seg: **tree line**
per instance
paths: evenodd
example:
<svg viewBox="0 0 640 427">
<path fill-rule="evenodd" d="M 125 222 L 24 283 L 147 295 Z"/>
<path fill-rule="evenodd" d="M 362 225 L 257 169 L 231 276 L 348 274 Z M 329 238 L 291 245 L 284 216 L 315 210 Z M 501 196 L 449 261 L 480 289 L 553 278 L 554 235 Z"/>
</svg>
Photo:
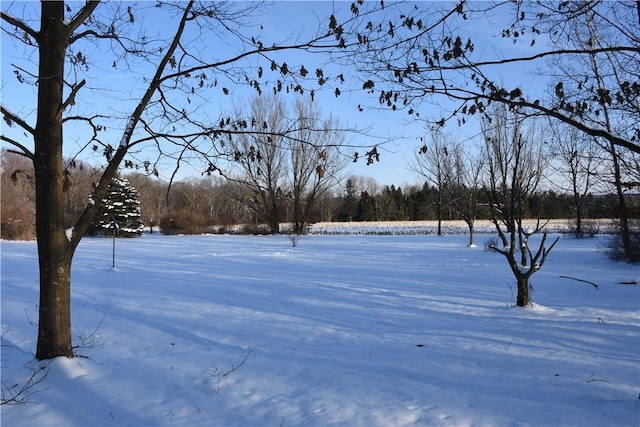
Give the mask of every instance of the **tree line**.
<svg viewBox="0 0 640 427">
<path fill-rule="evenodd" d="M 247 232 L 272 233 L 276 231 L 264 223 L 261 215 L 256 213 L 252 194 L 243 183 L 216 176 L 208 176 L 178 181 L 170 184 L 147 174 L 128 172 L 121 175 L 137 190 L 140 201 L 140 219 L 148 230 L 170 234 L 195 234 L 227 231 L 238 225 Z M 318 199 L 318 203 L 308 213 L 304 224 L 320 222 L 452 220 L 462 220 L 463 216 L 455 207 L 455 197 L 463 190 L 450 183 L 439 187 L 426 181 L 421 185 L 396 186 L 378 184 L 372 177 L 350 176 L 342 184 L 333 186 Z M 35 239 L 35 195 L 32 171 L 29 164 L 23 157 L 5 151 L 2 152 L 1 189 L 3 195 L 1 232 L 3 239 Z M 524 218 L 566 219 L 572 220 L 575 228 L 576 209 L 572 195 L 548 189 L 536 192 L 528 196 L 524 203 Z M 73 173 L 69 173 L 65 199 L 65 226 L 72 227 L 91 193 L 98 171 L 78 161 Z M 583 219 L 617 218 L 616 194 L 587 194 L 583 201 Z M 278 223 L 289 224 L 293 222 L 292 204 L 283 196 L 276 205 L 282 216 L 276 218 Z M 491 219 L 486 189 L 480 188 L 477 219 Z M 296 232 L 291 228 L 278 228 L 278 232 Z"/>
</svg>

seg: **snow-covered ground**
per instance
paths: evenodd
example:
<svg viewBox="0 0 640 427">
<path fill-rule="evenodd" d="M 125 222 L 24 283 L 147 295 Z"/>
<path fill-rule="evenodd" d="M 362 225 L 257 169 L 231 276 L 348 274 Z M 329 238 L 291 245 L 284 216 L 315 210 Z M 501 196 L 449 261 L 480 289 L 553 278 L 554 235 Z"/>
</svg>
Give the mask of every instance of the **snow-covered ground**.
<svg viewBox="0 0 640 427">
<path fill-rule="evenodd" d="M 438 222 L 431 220 L 423 221 L 403 221 L 339 222 L 320 222 L 311 225 L 309 230 L 311 234 L 323 234 L 336 235 L 357 234 L 400 235 L 437 234 Z M 523 225 L 528 228 L 535 229 L 539 226 L 548 233 L 566 233 L 575 226 L 574 220 L 558 219 L 545 220 L 527 220 L 523 221 Z M 614 223 L 609 219 L 589 219 L 584 221 L 585 232 L 589 230 L 596 230 L 600 233 L 611 232 L 614 228 Z M 468 233 L 468 226 L 463 220 L 448 220 L 441 223 L 442 234 L 461 234 Z M 475 220 L 474 225 L 474 234 L 480 234 L 495 233 L 495 227 L 490 220 Z"/>
<path fill-rule="evenodd" d="M 74 261 L 72 280 L 74 334 L 80 357 L 43 362 L 34 361 L 38 294 L 36 242 L 1 242 L 2 392 L 17 392 L 35 371 L 37 384 L 28 389 L 30 404 L 2 406 L 2 426 L 207 426 L 222 425 L 297 426 L 330 425 L 397 426 L 403 425 L 548 426 L 640 426 L 640 296 L 638 283 L 640 267 L 608 261 L 600 251 L 606 237 L 581 240 L 563 237 L 533 280 L 535 306 L 514 308 L 515 289 L 504 257 L 482 250 L 484 236 L 478 236 L 478 248 L 467 248 L 467 235 L 315 236 L 301 237 L 296 248 L 286 236 L 175 236 L 147 235 L 141 238 L 116 241 L 116 269 L 111 268 L 111 239 L 84 238 Z M 563 275 L 598 283 L 599 288 L 567 278 Z"/>
</svg>

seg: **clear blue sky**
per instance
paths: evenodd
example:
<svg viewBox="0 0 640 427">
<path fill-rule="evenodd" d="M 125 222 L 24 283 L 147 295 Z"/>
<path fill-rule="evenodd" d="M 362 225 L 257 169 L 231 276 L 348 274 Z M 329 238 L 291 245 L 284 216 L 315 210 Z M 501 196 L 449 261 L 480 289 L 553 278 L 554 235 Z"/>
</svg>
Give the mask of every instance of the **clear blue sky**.
<svg viewBox="0 0 640 427">
<path fill-rule="evenodd" d="M 324 115 L 338 117 L 344 126 L 368 129 L 369 137 L 357 134 L 347 136 L 349 144 L 374 144 L 389 138 L 394 140 L 379 147 L 382 161 L 367 167 L 363 161 L 350 164 L 349 173 L 372 177 L 381 185 L 402 185 L 422 182 L 421 178 L 409 169 L 407 163 L 422 144 L 419 138 L 429 135 L 423 123 L 411 122 L 407 112 L 381 111 L 375 97 L 367 97 L 363 91 L 347 93 L 336 99 L 331 90 L 316 96 Z M 89 67 L 87 88 L 99 89 L 92 92 L 82 90 L 78 97 L 77 113 L 84 114 L 99 110 L 96 106 L 103 108 L 103 115 L 116 111 L 124 117 L 131 112 L 132 102 L 145 86 L 138 84 L 142 78 L 150 76 L 150 71 L 131 63 L 134 75 L 120 67 L 115 71 L 110 65 L 113 59 L 105 54 L 104 59 L 99 52 L 88 52 Z M 262 25 L 261 35 L 265 41 L 304 38 L 307 33 L 317 31 L 319 24 L 334 11 L 348 12 L 350 2 L 298 2 L 278 2 L 253 22 Z M 2 33 L 1 71 L 2 75 L 2 103 L 13 111 L 23 116 L 34 126 L 35 86 L 17 83 L 14 64 L 34 73 L 37 56 L 24 57 L 29 51 Z M 497 35 L 498 29 L 488 17 L 484 22 L 478 21 L 471 30 L 476 45 L 490 56 L 499 56 L 512 47 Z M 143 24 L 150 37 L 156 34 L 167 37 L 174 31 L 171 20 L 163 20 L 151 3 L 141 3 L 147 9 L 144 15 L 137 17 Z M 3 1 L 2 8 L 19 17 L 25 14 L 35 29 L 39 28 L 38 20 L 39 3 L 21 3 L 9 4 Z M 85 136 L 71 127 L 65 130 L 65 154 L 70 155 L 80 147 Z M 448 125 L 447 132 L 462 141 L 472 139 L 478 132 L 478 126 L 472 123 L 459 129 L 455 124 Z M 292 63 L 304 63 L 307 68 L 314 69 L 312 64 L 327 61 L 322 57 L 305 57 L 300 53 L 294 53 L 286 60 Z M 212 40 L 209 47 L 221 55 L 231 54 L 240 48 L 224 41 Z M 505 68 L 497 73 L 516 81 L 529 79 L 528 75 L 520 70 Z M 440 115 L 439 104 L 425 103 L 418 108 L 422 117 Z M 9 129 L 3 121 L 3 133 L 24 142 L 22 131 L 17 128 Z M 113 139 L 118 140 L 126 121 L 110 122 L 114 132 Z M 217 104 L 210 104 L 213 109 L 229 108 L 229 99 L 220 99 Z M 167 170 L 161 172 L 165 178 L 171 173 L 172 163 L 166 160 Z M 357 112 L 357 105 L 370 106 L 363 112 Z M 235 88 L 234 97 L 248 97 Z M 181 173 L 188 174 L 188 168 L 184 165 Z M 93 154 L 89 148 L 85 151 L 90 158 Z M 331 65 L 324 64 L 325 70 L 331 70 Z M 93 108 L 83 108 L 84 102 Z M 421 7 L 429 3 L 417 3 Z M 446 6 L 452 3 L 439 3 Z"/>
</svg>

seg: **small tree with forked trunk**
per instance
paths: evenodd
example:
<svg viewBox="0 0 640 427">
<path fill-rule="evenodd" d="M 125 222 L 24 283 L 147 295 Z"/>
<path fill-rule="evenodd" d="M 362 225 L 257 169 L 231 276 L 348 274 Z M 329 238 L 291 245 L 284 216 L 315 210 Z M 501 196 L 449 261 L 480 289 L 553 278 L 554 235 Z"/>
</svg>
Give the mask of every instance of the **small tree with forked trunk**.
<svg viewBox="0 0 640 427">
<path fill-rule="evenodd" d="M 542 177 L 543 160 L 541 139 L 534 126 L 526 126 L 524 117 L 502 105 L 497 104 L 492 110 L 491 116 L 487 115 L 482 123 L 482 130 L 485 142 L 487 190 L 491 219 L 502 243 L 501 248 L 495 245 L 491 248 L 505 257 L 517 283 L 517 306 L 526 306 L 530 304 L 530 277 L 541 269 L 548 255 L 559 239 L 558 237 L 547 247 L 547 232 L 542 230 L 543 225 L 539 220 L 535 228 L 529 229 L 522 224 L 526 211 L 525 204 L 530 195 L 534 193 Z M 542 239 L 534 252 L 530 246 L 530 236 L 542 232 Z"/>
</svg>

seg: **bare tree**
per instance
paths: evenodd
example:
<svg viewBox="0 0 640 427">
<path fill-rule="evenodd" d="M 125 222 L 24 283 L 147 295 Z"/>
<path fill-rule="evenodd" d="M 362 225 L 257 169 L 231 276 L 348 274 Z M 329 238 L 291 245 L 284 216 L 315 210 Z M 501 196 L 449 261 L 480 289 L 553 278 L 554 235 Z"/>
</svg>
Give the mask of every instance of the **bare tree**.
<svg viewBox="0 0 640 427">
<path fill-rule="evenodd" d="M 36 215 L 40 284 L 39 325 L 36 358 L 44 359 L 62 356 L 72 357 L 70 302 L 70 271 L 74 253 L 106 194 L 108 185 L 121 166 L 130 167 L 137 163 L 149 173 L 157 173 L 158 162 L 167 157 L 175 160 L 176 170 L 184 162 L 202 162 L 207 171 L 216 171 L 215 156 L 220 152 L 221 136 L 247 132 L 241 122 L 221 114 L 218 119 L 204 113 L 212 98 L 226 95 L 234 85 L 245 84 L 260 93 L 263 89 L 263 68 L 269 69 L 277 79 L 272 90 L 304 93 L 303 81 L 308 72 L 305 68 L 275 61 L 269 55 L 290 50 L 324 50 L 339 45 L 333 34 L 322 30 L 308 40 L 289 43 L 261 39 L 258 26 L 252 26 L 248 19 L 256 9 L 255 4 L 207 2 L 157 3 L 151 6 L 90 1 L 85 3 L 41 2 L 38 9 L 27 3 L 3 3 L 0 15 L 3 32 L 23 48 L 25 61 L 14 67 L 14 85 L 37 90 L 37 105 L 25 107 L 21 98 L 4 99 L 0 109 L 6 123 L 21 130 L 11 134 L 3 128 L 1 139 L 33 162 L 36 192 Z M 63 141 L 70 141 L 69 132 L 74 132 L 80 152 L 88 148 L 103 154 L 106 164 L 88 203 L 68 236 L 65 231 Z M 100 69 L 108 67 L 127 76 L 126 85 L 116 92 L 100 81 Z M 210 48 L 212 38 L 224 42 L 235 39 L 242 48 L 236 53 L 224 58 Z M 141 16 L 152 11 L 164 36 L 151 37 L 146 33 Z M 250 58 L 265 59 L 265 66 L 248 62 Z M 32 13 L 38 16 L 39 29 L 29 20 Z M 104 108 L 109 105 L 118 105 L 122 112 Z M 91 102 L 96 92 L 101 96 L 101 102 Z M 113 95 L 113 104 L 105 101 L 105 95 Z M 314 87 L 322 83 L 314 77 Z"/>
<path fill-rule="evenodd" d="M 289 125 L 287 121 L 285 104 L 281 98 L 275 95 L 268 95 L 252 99 L 249 115 L 251 123 L 250 128 L 256 131 L 255 135 L 248 133 L 238 135 L 230 141 L 229 147 L 233 150 L 234 161 L 241 171 L 241 175 L 236 179 L 251 193 L 251 199 L 246 200 L 247 205 L 255 212 L 260 222 L 265 223 L 273 233 L 280 233 L 280 224 L 284 218 L 284 203 L 286 196 L 285 182 L 287 171 L 286 165 L 287 161 L 285 148 L 286 142 L 284 136 Z"/>
<path fill-rule="evenodd" d="M 480 205 L 483 192 L 482 184 L 483 172 L 485 168 L 486 160 L 482 154 L 478 147 L 470 147 L 459 144 L 453 146 L 451 155 L 453 156 L 451 177 L 451 182 L 449 187 L 450 199 L 450 206 L 460 215 L 467 225 L 469 233 L 469 246 L 474 246 L 474 226 L 480 210 Z"/>
<path fill-rule="evenodd" d="M 530 245 L 530 236 L 542 231 L 540 220 L 534 229 L 529 229 L 522 225 L 526 210 L 525 204 L 529 196 L 535 192 L 543 175 L 542 140 L 534 126 L 525 124 L 523 116 L 509 111 L 505 105 L 496 105 L 482 123 L 482 129 L 485 142 L 487 189 L 491 219 L 502 242 L 502 247 L 495 246 L 492 248 L 505 257 L 517 282 L 517 306 L 525 306 L 530 304 L 530 279 L 533 274 L 541 269 L 548 255 L 559 239 L 555 239 L 551 245 L 546 246 L 547 232 L 543 230 L 541 241 L 534 253 Z"/>
<path fill-rule="evenodd" d="M 425 143 L 415 155 L 414 159 L 410 166 L 410 168 L 424 178 L 432 185 L 436 188 L 437 193 L 435 198 L 438 223 L 437 230 L 438 235 L 442 235 L 442 230 L 441 226 L 444 213 L 444 208 L 449 204 L 450 198 L 449 191 L 452 178 L 452 174 L 454 162 L 454 157 L 452 151 L 454 146 L 452 142 L 443 134 L 441 129 L 432 129 L 430 137 L 430 143 Z"/>
<path fill-rule="evenodd" d="M 252 216 L 252 212 L 247 206 L 245 201 L 251 197 L 242 184 L 238 182 L 227 180 L 220 185 L 216 190 L 217 212 L 217 216 L 225 230 L 228 226 L 238 224 L 250 224 L 256 219 Z"/>
<path fill-rule="evenodd" d="M 604 2 L 595 4 L 581 3 L 568 3 L 558 17 L 548 17 L 549 28 L 553 30 L 551 40 L 555 45 L 568 44 L 571 48 L 584 51 L 585 55 L 574 58 L 568 57 L 550 58 L 551 67 L 560 71 L 561 80 L 555 87 L 555 94 L 570 111 L 583 116 L 594 125 L 611 133 L 626 134 L 636 145 L 640 132 L 638 121 L 640 117 L 640 89 L 638 85 L 640 58 L 640 39 L 637 35 L 640 25 L 640 21 L 634 23 L 636 31 L 623 27 L 631 23 L 624 14 L 634 10 L 628 5 Z M 621 146 L 610 139 L 600 137 L 595 140 L 602 145 L 609 157 L 618 204 L 617 209 L 622 241 L 626 259 L 630 261 L 640 258 L 639 250 L 632 245 L 629 207 L 625 195 L 624 175 L 621 150 L 628 147 Z M 636 48 L 635 52 L 611 52 L 605 49 L 615 43 L 630 43 Z M 632 148 L 631 152 L 638 156 L 640 152 Z M 640 187 L 640 181 L 632 185 Z M 570 20 L 562 19 L 571 16 Z"/>
<path fill-rule="evenodd" d="M 343 144 L 345 132 L 339 129 L 339 123 L 332 118 L 322 120 L 320 109 L 314 104 L 298 100 L 295 107 L 297 117 L 295 138 L 290 140 L 289 150 L 290 154 L 290 184 L 293 208 L 292 222 L 294 234 L 305 234 L 308 216 L 316 206 L 322 196 L 341 180 L 341 173 L 346 164 L 346 158 L 340 154 L 340 148 Z"/>
<path fill-rule="evenodd" d="M 259 219 L 267 224 L 273 233 L 280 233 L 280 222 L 293 222 L 293 234 L 304 234 L 308 213 L 312 211 L 319 199 L 338 179 L 347 159 L 339 151 L 344 139 L 344 131 L 339 130 L 339 124 L 333 119 L 322 120 L 319 108 L 311 102 L 298 100 L 292 108 L 287 107 L 281 97 L 273 95 L 254 98 L 251 104 L 250 127 L 256 130 L 256 134 L 245 134 L 237 136 L 230 142 L 235 164 L 240 167 L 241 175 L 237 178 L 253 196 L 246 202 L 256 213 Z"/>
<path fill-rule="evenodd" d="M 551 182 L 565 192 L 571 195 L 575 212 L 575 236 L 580 237 L 584 236 L 583 222 L 586 196 L 593 192 L 603 188 L 604 161 L 603 157 L 605 153 L 593 138 L 585 135 L 577 129 L 555 124 L 550 122 L 552 155 L 557 161 L 550 164 L 553 169 Z"/>
<path fill-rule="evenodd" d="M 142 221 L 146 226 L 150 227 L 150 230 L 153 234 L 155 228 L 159 223 L 161 218 L 166 214 L 168 209 L 166 196 L 167 190 L 167 185 L 156 179 L 146 174 L 133 172 L 126 175 L 126 177 L 139 192 L 140 196 L 140 203 L 141 217 Z"/>
</svg>

